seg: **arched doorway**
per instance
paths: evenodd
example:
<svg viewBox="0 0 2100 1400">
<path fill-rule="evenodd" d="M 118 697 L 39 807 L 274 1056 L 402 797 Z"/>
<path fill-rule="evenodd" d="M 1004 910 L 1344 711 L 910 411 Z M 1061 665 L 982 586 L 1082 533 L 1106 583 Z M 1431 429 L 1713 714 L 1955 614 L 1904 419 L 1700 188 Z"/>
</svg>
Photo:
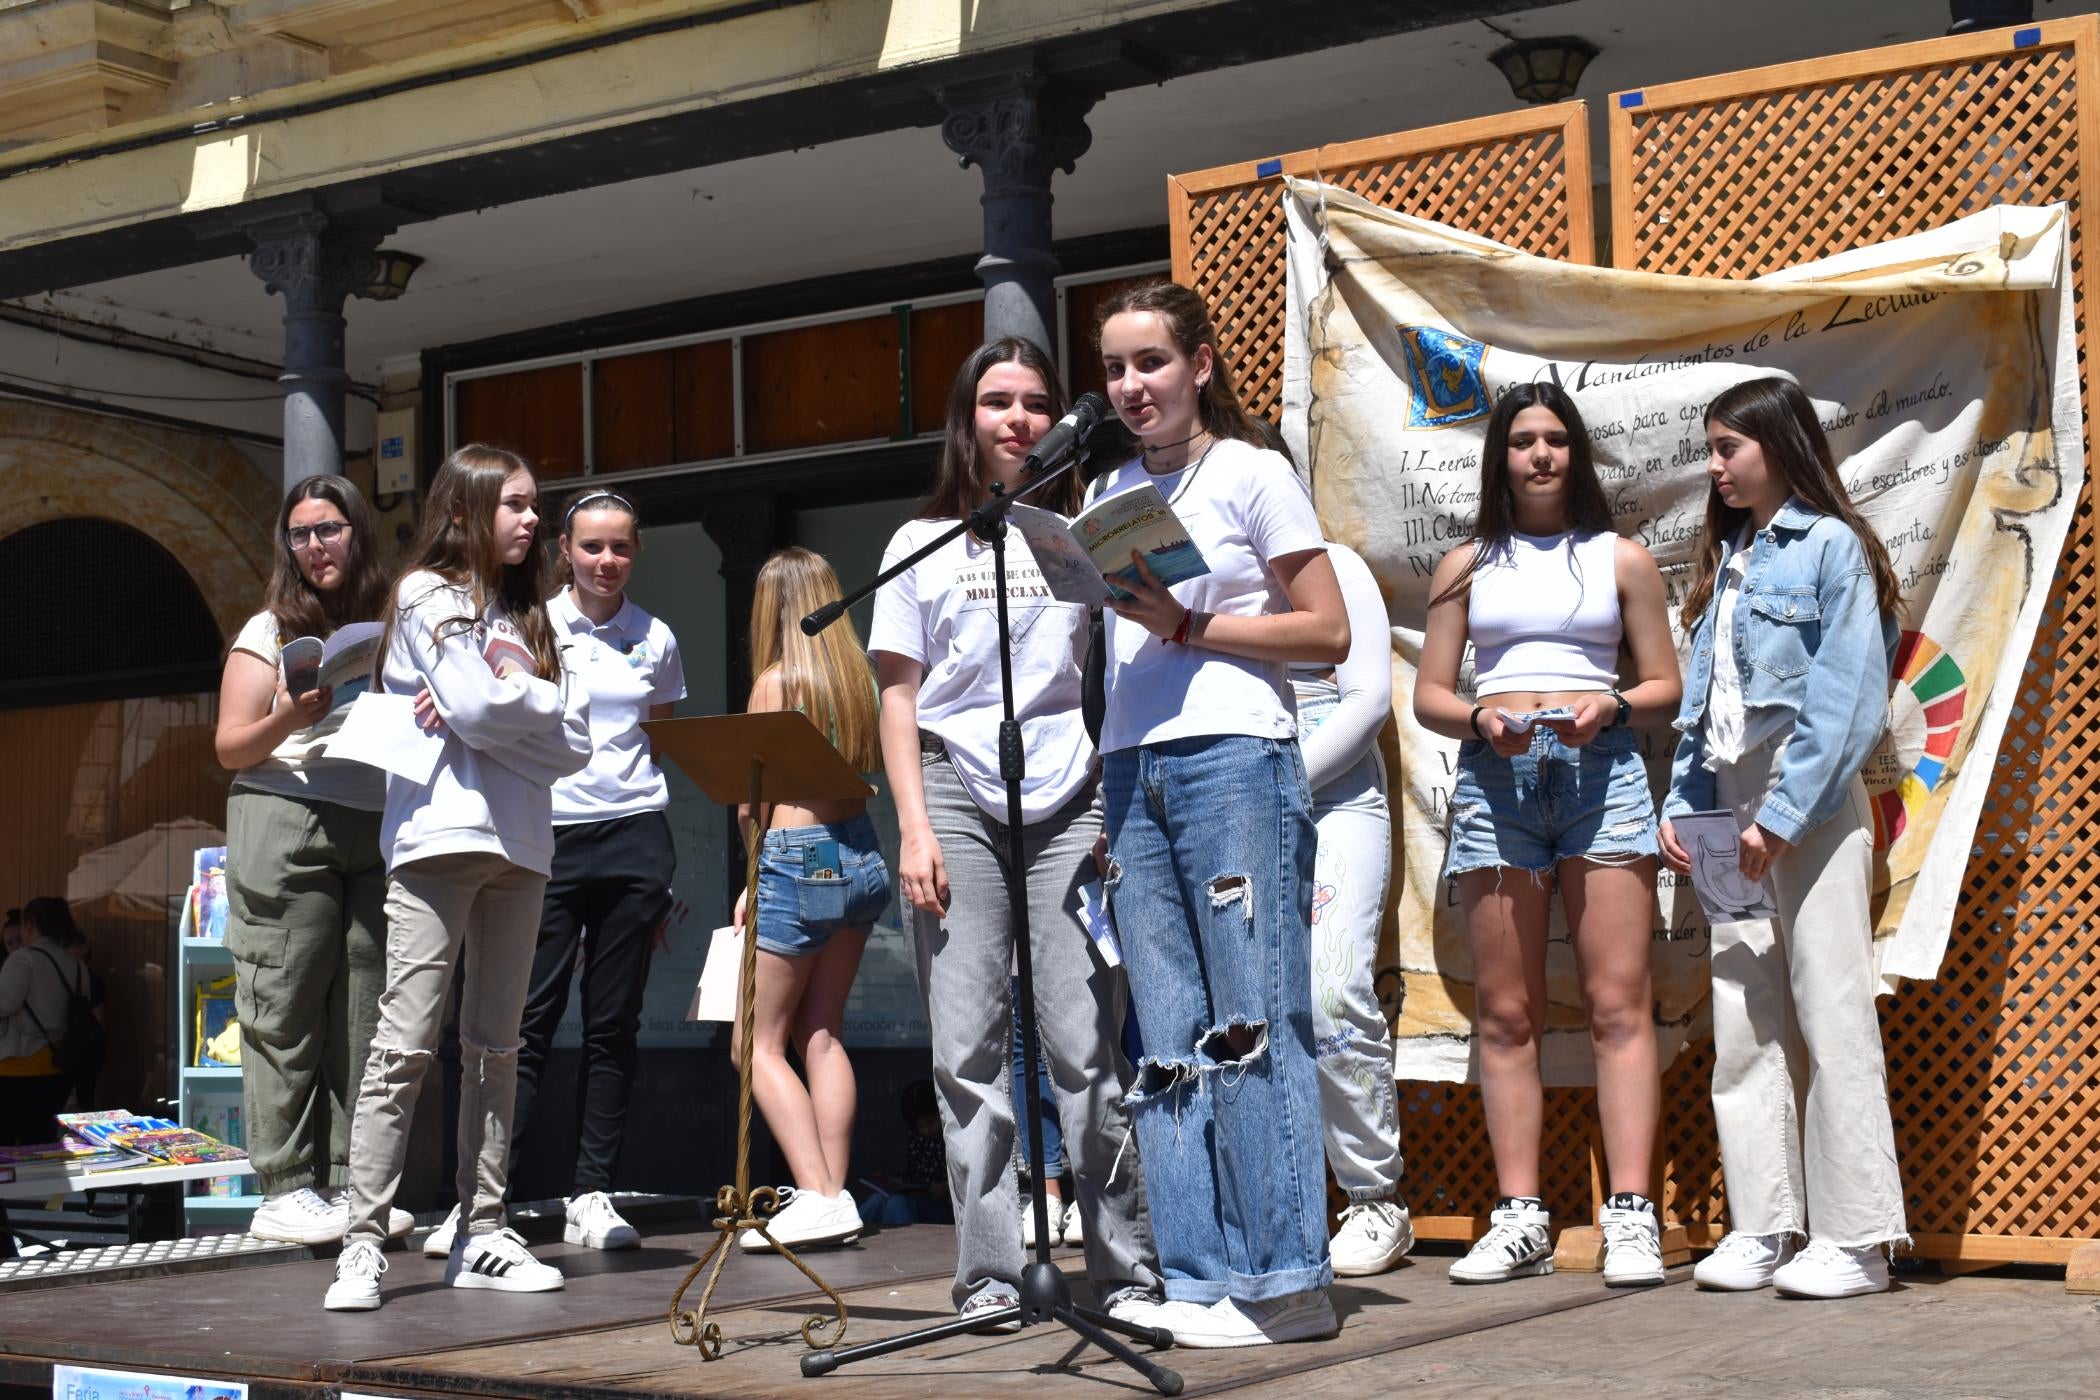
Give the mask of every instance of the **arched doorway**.
<svg viewBox="0 0 2100 1400">
<path fill-rule="evenodd" d="M 225 643 L 259 599 L 277 502 L 275 477 L 221 440 L 88 414 L 0 400 L 0 584 L 10 622 L 0 633 L 0 771 L 9 775 L 11 800 L 0 806 L 0 905 L 44 895 L 66 896 L 89 939 L 109 996 L 110 1058 L 97 1094 L 101 1104 L 151 1112 L 171 1090 L 171 1014 L 183 1014 L 187 989 L 170 989 L 172 926 L 196 846 L 221 844 L 228 781 L 215 759 L 216 691 Z"/>
</svg>

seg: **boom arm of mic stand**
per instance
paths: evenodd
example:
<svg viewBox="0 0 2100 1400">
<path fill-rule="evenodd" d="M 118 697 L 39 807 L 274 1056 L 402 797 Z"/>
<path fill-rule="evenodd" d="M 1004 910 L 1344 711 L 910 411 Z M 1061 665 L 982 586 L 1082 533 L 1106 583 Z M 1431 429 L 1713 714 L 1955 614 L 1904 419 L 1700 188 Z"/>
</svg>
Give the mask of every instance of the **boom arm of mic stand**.
<svg viewBox="0 0 2100 1400">
<path fill-rule="evenodd" d="M 1081 445 L 1060 465 L 1031 479 L 1010 495 L 995 490 L 983 504 L 937 537 L 842 598 L 818 608 L 801 620 L 800 626 L 805 635 L 814 636 L 832 624 L 849 609 L 963 533 L 975 529 L 982 538 L 1003 525 L 1005 517 L 1012 505 L 1086 462 L 1090 456 Z"/>
</svg>

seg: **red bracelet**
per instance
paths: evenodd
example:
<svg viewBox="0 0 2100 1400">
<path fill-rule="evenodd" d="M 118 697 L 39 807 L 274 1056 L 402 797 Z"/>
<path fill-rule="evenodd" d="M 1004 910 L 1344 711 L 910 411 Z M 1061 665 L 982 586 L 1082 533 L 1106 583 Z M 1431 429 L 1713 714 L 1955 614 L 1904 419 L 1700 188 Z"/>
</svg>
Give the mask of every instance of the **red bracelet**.
<svg viewBox="0 0 2100 1400">
<path fill-rule="evenodd" d="M 1194 614 L 1194 609 L 1185 607 L 1184 614 L 1176 630 L 1170 639 L 1175 645 L 1186 645 L 1191 624 Z"/>
</svg>

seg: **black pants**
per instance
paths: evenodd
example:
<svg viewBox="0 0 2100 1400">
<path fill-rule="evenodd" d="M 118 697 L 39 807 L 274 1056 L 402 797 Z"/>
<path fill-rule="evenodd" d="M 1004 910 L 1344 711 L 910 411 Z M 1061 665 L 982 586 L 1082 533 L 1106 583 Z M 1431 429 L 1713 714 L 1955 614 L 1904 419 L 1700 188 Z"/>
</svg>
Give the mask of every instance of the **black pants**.
<svg viewBox="0 0 2100 1400">
<path fill-rule="evenodd" d="M 582 961 L 581 1002 L 583 1036 L 577 1087 L 578 1146 L 573 1180 L 574 1194 L 611 1189 L 633 1080 L 644 990 L 656 936 L 670 909 L 675 852 L 665 813 L 654 811 L 605 821 L 555 827 L 556 846 L 523 1020 L 516 1109 L 513 1123 L 514 1161 L 537 1148 L 532 1136 L 539 1083 L 555 1032 L 564 1014 L 579 953 Z"/>
</svg>

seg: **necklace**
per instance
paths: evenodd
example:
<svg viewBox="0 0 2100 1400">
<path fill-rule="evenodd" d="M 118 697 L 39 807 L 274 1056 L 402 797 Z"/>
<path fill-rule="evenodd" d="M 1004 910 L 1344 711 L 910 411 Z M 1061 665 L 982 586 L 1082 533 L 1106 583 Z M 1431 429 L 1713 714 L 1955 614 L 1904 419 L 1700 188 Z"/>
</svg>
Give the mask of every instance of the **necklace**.
<svg viewBox="0 0 2100 1400">
<path fill-rule="evenodd" d="M 1183 439 L 1173 442 L 1160 444 L 1156 447 L 1152 446 L 1144 446 L 1142 450 L 1144 455 L 1149 456 L 1176 447 L 1182 446 L 1203 435 L 1208 429 L 1200 428 L 1196 431 Z"/>
<path fill-rule="evenodd" d="M 1211 441 L 1194 461 L 1183 468 L 1181 473 L 1182 479 L 1166 499 L 1166 504 L 1170 507 L 1186 493 L 1200 469 L 1217 444 L 1217 440 L 1214 436 Z"/>
</svg>

